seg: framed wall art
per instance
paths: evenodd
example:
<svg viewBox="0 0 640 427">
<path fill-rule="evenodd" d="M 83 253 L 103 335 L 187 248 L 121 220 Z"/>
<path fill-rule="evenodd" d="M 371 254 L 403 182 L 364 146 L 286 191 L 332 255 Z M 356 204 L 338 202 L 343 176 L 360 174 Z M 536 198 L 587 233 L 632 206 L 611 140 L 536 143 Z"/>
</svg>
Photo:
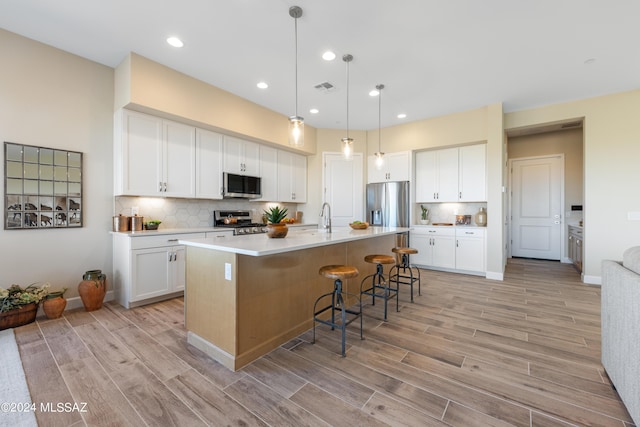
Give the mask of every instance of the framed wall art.
<svg viewBox="0 0 640 427">
<path fill-rule="evenodd" d="M 82 174 L 83 154 L 79 152 L 4 142 L 4 178 L 5 213 L 4 230 L 14 230 L 83 227 L 83 209 Z"/>
</svg>

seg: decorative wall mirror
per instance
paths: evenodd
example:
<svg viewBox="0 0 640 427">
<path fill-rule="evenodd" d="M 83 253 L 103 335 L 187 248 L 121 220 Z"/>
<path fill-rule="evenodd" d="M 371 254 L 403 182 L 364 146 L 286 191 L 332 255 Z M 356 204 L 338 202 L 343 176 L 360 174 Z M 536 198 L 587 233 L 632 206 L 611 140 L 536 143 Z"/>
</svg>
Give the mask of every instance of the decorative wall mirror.
<svg viewBox="0 0 640 427">
<path fill-rule="evenodd" d="M 82 162 L 83 154 L 78 152 L 4 142 L 5 192 L 5 215 L 4 230 L 82 227 L 83 223 Z"/>
</svg>

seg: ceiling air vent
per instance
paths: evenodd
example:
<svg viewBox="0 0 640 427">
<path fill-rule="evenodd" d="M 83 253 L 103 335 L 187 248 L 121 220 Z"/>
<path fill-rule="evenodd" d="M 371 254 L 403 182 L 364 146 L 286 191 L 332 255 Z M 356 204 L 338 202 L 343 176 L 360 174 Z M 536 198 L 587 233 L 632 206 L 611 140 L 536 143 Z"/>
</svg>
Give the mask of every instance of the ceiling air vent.
<svg viewBox="0 0 640 427">
<path fill-rule="evenodd" d="M 334 89 L 334 85 L 328 82 L 323 82 L 314 86 L 314 88 L 321 92 L 326 93 L 331 91 Z"/>
</svg>

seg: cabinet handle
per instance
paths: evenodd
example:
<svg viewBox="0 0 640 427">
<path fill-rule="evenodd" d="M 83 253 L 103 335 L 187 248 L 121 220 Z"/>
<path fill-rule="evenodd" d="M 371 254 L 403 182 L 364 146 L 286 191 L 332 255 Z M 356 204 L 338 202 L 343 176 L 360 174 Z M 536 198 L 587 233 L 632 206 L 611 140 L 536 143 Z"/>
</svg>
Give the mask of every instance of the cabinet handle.
<svg viewBox="0 0 640 427">
<path fill-rule="evenodd" d="M 168 191 L 167 190 L 167 183 L 166 182 L 162 183 L 164 184 L 164 192 Z"/>
<path fill-rule="evenodd" d="M 176 242 L 178 241 L 177 237 L 176 239 L 168 239 L 167 242 Z"/>
<path fill-rule="evenodd" d="M 177 261 L 177 252 L 174 252 L 173 255 L 173 261 Z"/>
<path fill-rule="evenodd" d="M 470 234 L 470 235 L 474 234 L 474 232 L 470 232 L 468 231 L 464 233 L 466 234 Z"/>
<path fill-rule="evenodd" d="M 460 241 L 456 240 L 456 247 L 459 247 L 459 242 Z"/>
<path fill-rule="evenodd" d="M 433 196 L 434 201 L 436 198 L 436 194 L 434 191 Z"/>
<path fill-rule="evenodd" d="M 170 253 L 172 252 L 168 253 L 168 262 L 171 262 L 172 260 L 172 253 Z"/>
<path fill-rule="evenodd" d="M 462 199 L 462 194 L 463 193 L 459 192 L 459 199 Z"/>
<path fill-rule="evenodd" d="M 162 182 L 159 182 L 159 190 L 157 191 L 161 192 L 163 191 Z"/>
</svg>

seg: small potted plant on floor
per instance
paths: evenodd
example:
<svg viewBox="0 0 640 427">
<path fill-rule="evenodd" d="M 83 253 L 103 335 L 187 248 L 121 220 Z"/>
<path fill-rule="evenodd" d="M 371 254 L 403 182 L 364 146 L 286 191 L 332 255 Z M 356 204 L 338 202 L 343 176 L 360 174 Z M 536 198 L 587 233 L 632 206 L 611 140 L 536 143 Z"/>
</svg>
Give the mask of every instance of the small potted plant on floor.
<svg viewBox="0 0 640 427">
<path fill-rule="evenodd" d="M 46 283 L 40 286 L 33 284 L 24 288 L 17 285 L 13 285 L 7 289 L 0 288 L 0 330 L 11 328 L 24 325 L 33 322 L 36 316 L 39 302 L 48 294 L 49 283 Z"/>
<path fill-rule="evenodd" d="M 60 318 L 66 307 L 67 301 L 64 297 L 64 293 L 66 292 L 67 288 L 63 288 L 62 290 L 58 290 L 49 292 L 42 303 L 44 311 L 48 319 L 55 319 Z"/>
<path fill-rule="evenodd" d="M 286 217 L 288 210 L 287 208 L 280 208 L 279 206 L 275 206 L 268 209 L 264 211 L 265 217 L 267 221 L 267 233 L 268 237 L 275 238 L 283 238 L 287 235 L 288 231 L 287 223 L 281 223 Z"/>
</svg>

